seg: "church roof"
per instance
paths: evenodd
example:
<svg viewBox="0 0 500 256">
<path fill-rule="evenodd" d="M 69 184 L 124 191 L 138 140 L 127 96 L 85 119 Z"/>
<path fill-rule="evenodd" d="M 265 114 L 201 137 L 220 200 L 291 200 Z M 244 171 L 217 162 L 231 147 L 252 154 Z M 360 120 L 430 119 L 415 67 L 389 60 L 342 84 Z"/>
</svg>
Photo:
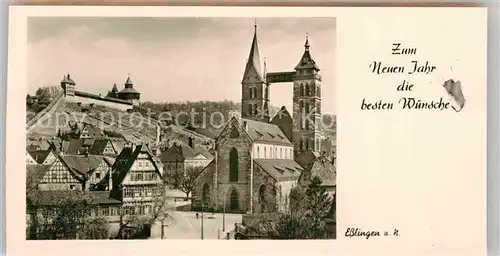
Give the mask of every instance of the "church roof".
<svg viewBox="0 0 500 256">
<path fill-rule="evenodd" d="M 242 119 L 241 121 L 243 125 L 246 123 L 247 127 L 246 132 L 254 142 L 266 142 L 276 144 L 293 145 L 287 137 L 278 126 L 273 124 L 247 119 Z"/>
<path fill-rule="evenodd" d="M 293 160 L 287 159 L 254 159 L 254 162 L 275 179 L 279 181 L 288 180 L 299 179 L 300 176 L 303 169 L 298 163 Z"/>
<path fill-rule="evenodd" d="M 273 117 L 271 122 L 275 120 L 276 119 L 281 119 L 286 117 L 291 118 L 292 118 L 292 117 L 288 111 L 285 106 L 282 106 L 276 115 Z"/>
<path fill-rule="evenodd" d="M 305 50 L 300 61 L 295 68 L 296 70 L 301 69 L 314 69 L 318 71 L 320 70 L 318 66 L 317 66 L 310 53 L 309 49 L 310 45 L 309 46 L 308 38 L 306 38 L 305 49 Z"/>
<path fill-rule="evenodd" d="M 245 70 L 244 75 L 244 79 L 247 75 L 249 71 L 253 69 L 257 74 L 258 78 L 263 81 L 262 71 L 260 63 L 260 56 L 258 46 L 257 33 L 256 26 L 255 24 L 255 28 L 254 35 L 250 51 Z"/>
</svg>

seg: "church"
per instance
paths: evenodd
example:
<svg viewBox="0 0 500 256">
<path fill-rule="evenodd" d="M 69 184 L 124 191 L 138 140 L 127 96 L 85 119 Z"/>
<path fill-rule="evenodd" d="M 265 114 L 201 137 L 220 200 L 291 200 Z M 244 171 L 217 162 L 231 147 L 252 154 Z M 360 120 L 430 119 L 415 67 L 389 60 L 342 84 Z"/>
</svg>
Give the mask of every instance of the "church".
<svg viewBox="0 0 500 256">
<path fill-rule="evenodd" d="M 241 84 L 242 94 L 241 118 L 232 117 L 215 141 L 215 157 L 198 175 L 193 193 L 193 210 L 209 210 L 239 213 L 258 213 L 273 212 L 287 208 L 289 191 L 303 179 L 305 168 L 310 171 L 311 161 L 318 161 L 323 157 L 322 144 L 325 139 L 321 124 L 321 77 L 318 73 L 320 69 L 312 58 L 309 41 L 306 36 L 303 55 L 293 71 L 267 73 L 265 60 L 262 70 L 260 59 L 256 25 L 248 59 Z M 289 82 L 293 83 L 293 105 L 292 116 L 284 106 L 272 119 L 269 112 L 271 83 Z M 303 154 L 311 155 L 307 162 L 298 161 L 294 158 L 304 159 Z M 329 176 L 334 175 L 334 170 L 327 170 Z"/>
</svg>

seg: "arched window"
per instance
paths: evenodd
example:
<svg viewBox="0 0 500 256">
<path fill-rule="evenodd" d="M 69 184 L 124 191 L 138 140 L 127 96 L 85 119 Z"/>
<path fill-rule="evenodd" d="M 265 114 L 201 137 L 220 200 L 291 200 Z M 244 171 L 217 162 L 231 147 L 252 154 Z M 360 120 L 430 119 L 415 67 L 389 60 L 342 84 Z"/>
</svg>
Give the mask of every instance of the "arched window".
<svg viewBox="0 0 500 256">
<path fill-rule="evenodd" d="M 267 149 L 268 148 L 264 147 L 264 158 L 267 158 Z"/>
<path fill-rule="evenodd" d="M 238 159 L 238 153 L 235 147 L 230 150 L 230 160 L 229 167 L 230 174 L 229 181 L 233 182 L 237 182 L 238 180 L 238 170 L 239 166 Z"/>
<path fill-rule="evenodd" d="M 300 84 L 300 96 L 304 96 L 304 85 L 302 84 Z"/>
<path fill-rule="evenodd" d="M 248 112 L 250 116 L 251 114 L 252 116 L 253 112 L 252 104 L 248 104 Z"/>
<path fill-rule="evenodd" d="M 305 87 L 306 87 L 305 90 L 305 95 L 308 96 L 310 95 L 310 90 L 309 85 L 306 84 Z"/>
<path fill-rule="evenodd" d="M 315 94 L 315 86 L 316 85 L 312 84 L 310 86 L 310 96 L 314 96 Z"/>
<path fill-rule="evenodd" d="M 310 130 L 309 125 L 309 119 L 306 118 L 305 123 L 305 128 L 306 130 Z"/>
<path fill-rule="evenodd" d="M 210 201 L 210 189 L 208 183 L 206 183 L 203 185 L 202 192 L 202 202 L 204 205 L 208 205 Z"/>
<path fill-rule="evenodd" d="M 257 89 L 255 86 L 253 89 L 253 98 L 257 98 Z"/>
<path fill-rule="evenodd" d="M 237 129 L 234 127 L 233 126 L 230 136 L 232 138 L 237 138 L 239 137 L 239 133 Z"/>
<path fill-rule="evenodd" d="M 299 150 L 303 150 L 303 142 L 301 138 L 299 141 Z"/>
<path fill-rule="evenodd" d="M 254 109 L 254 115 L 258 115 L 259 114 L 258 110 L 259 112 L 257 104 L 254 104 L 253 111 Z"/>
<path fill-rule="evenodd" d="M 230 209 L 233 211 L 237 211 L 239 208 L 239 201 L 238 194 L 236 190 L 233 190 L 230 195 Z"/>
<path fill-rule="evenodd" d="M 308 114 L 310 110 L 310 106 L 309 103 L 305 103 L 305 113 Z"/>
<path fill-rule="evenodd" d="M 257 151 L 256 158 L 260 158 L 260 150 L 258 145 L 257 147 Z"/>
<path fill-rule="evenodd" d="M 266 188 L 264 184 L 262 184 L 259 189 L 259 200 L 261 208 L 261 212 L 265 212 L 266 200 Z"/>
</svg>

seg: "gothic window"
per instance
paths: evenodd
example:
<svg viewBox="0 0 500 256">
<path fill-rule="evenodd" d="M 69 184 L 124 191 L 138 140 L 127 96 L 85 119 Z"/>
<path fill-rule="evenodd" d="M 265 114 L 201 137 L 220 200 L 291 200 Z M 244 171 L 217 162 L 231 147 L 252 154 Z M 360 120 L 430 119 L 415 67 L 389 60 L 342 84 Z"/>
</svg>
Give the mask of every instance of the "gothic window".
<svg viewBox="0 0 500 256">
<path fill-rule="evenodd" d="M 304 111 L 303 110 L 304 106 L 303 101 L 300 101 L 299 104 L 299 110 L 301 115 L 302 115 Z"/>
<path fill-rule="evenodd" d="M 309 150 L 309 141 L 308 143 L 307 138 L 305 142 L 304 140 L 305 146 L 305 150 Z"/>
<path fill-rule="evenodd" d="M 258 108 L 257 104 L 254 104 L 253 108 L 254 114 L 254 115 L 258 115 Z"/>
<path fill-rule="evenodd" d="M 310 110 L 310 106 L 309 103 L 305 103 L 305 113 L 308 114 Z"/>
<path fill-rule="evenodd" d="M 305 87 L 306 87 L 305 90 L 305 95 L 308 96 L 310 95 L 310 90 L 309 85 L 306 84 Z"/>
<path fill-rule="evenodd" d="M 268 99 L 269 97 L 269 86 L 266 86 L 265 93 L 265 99 Z"/>
<path fill-rule="evenodd" d="M 238 170 L 239 166 L 238 159 L 238 153 L 235 147 L 230 150 L 230 158 L 229 169 L 230 173 L 229 177 L 229 181 L 233 182 L 237 182 L 238 180 Z"/>
<path fill-rule="evenodd" d="M 316 85 L 312 84 L 310 86 L 310 96 L 314 96 L 315 94 L 315 86 Z"/>
<path fill-rule="evenodd" d="M 304 96 L 304 85 L 302 84 L 300 84 L 300 96 Z"/>
<path fill-rule="evenodd" d="M 299 142 L 299 150 L 303 150 L 303 143 L 302 138 Z"/>
<path fill-rule="evenodd" d="M 239 208 L 239 199 L 238 194 L 236 190 L 233 190 L 230 195 L 230 209 L 233 211 L 237 211 Z"/>
<path fill-rule="evenodd" d="M 309 119 L 306 118 L 305 123 L 305 128 L 306 130 L 310 130 L 309 125 Z"/>
<path fill-rule="evenodd" d="M 255 87 L 251 88 L 253 89 L 253 98 L 257 98 L 257 88 Z"/>
<path fill-rule="evenodd" d="M 252 104 L 248 104 L 248 111 L 249 115 L 252 115 L 253 113 Z"/>
<path fill-rule="evenodd" d="M 239 133 L 237 129 L 234 127 L 233 126 L 230 136 L 232 138 L 237 138 L 239 137 Z"/>
<path fill-rule="evenodd" d="M 208 184 L 206 182 L 203 186 L 202 191 L 202 203 L 206 205 L 207 204 L 209 203 L 210 199 L 210 189 Z"/>
</svg>

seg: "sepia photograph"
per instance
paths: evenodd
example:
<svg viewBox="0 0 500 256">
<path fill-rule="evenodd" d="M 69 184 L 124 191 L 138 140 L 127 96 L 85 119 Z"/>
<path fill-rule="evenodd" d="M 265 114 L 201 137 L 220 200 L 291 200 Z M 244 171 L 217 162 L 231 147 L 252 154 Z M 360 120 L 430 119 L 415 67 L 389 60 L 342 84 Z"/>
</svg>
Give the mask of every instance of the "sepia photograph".
<svg viewBox="0 0 500 256">
<path fill-rule="evenodd" d="M 27 17 L 26 166 L 26 240 L 151 239 L 217 239 L 222 240 L 337 239 L 336 199 L 337 181 L 337 125 L 335 96 L 336 18 L 299 17 Z"/>
</svg>

